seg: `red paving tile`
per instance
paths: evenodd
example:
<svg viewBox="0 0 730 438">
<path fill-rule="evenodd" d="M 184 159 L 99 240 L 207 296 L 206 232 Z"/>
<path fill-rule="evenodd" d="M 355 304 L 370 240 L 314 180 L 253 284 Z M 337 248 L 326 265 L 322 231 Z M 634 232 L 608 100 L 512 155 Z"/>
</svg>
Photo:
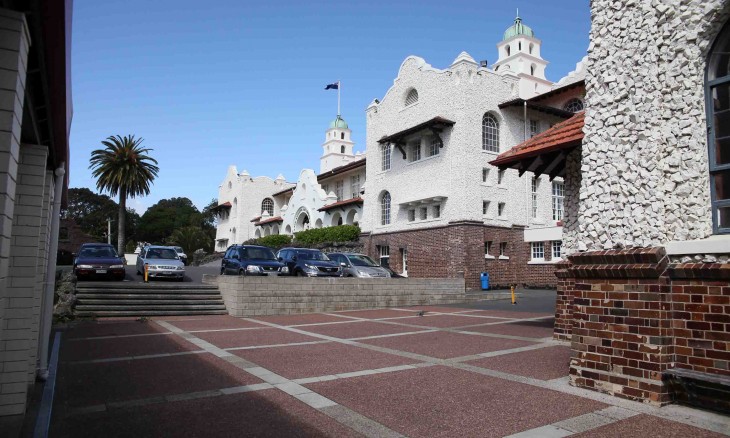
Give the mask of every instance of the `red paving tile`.
<svg viewBox="0 0 730 438">
<path fill-rule="evenodd" d="M 659 438 L 675 438 L 698 437 L 717 438 L 727 436 L 706 430 L 676 422 L 642 414 L 631 418 L 597 428 L 580 434 L 572 435 L 572 437 L 598 438 L 607 437 L 605 438 L 640 436 L 649 436 Z"/>
<path fill-rule="evenodd" d="M 466 328 L 465 330 L 478 332 L 508 335 L 532 338 L 551 338 L 553 334 L 554 319 L 548 319 L 539 321 L 526 321 L 515 323 L 509 323 Z"/>
<path fill-rule="evenodd" d="M 478 324 L 483 324 L 504 321 L 496 318 L 478 317 L 472 317 L 456 315 L 426 315 L 422 317 L 394 320 L 392 321 L 394 322 L 439 328 L 446 328 L 466 326 Z"/>
<path fill-rule="evenodd" d="M 555 346 L 535 350 L 481 359 L 467 362 L 468 364 L 493 370 L 544 380 L 549 380 L 568 376 L 571 351 L 570 347 L 566 346 Z"/>
<path fill-rule="evenodd" d="M 513 311 L 497 310 L 478 310 L 480 311 L 470 312 L 470 314 L 476 315 L 497 317 L 502 318 L 509 318 L 518 319 L 535 318 L 551 316 L 555 315 L 552 313 L 524 312 L 517 310 Z"/>
<path fill-rule="evenodd" d="M 287 330 L 276 328 L 262 328 L 264 329 L 250 330 L 207 332 L 194 333 L 196 337 L 203 339 L 218 347 L 223 348 L 244 347 L 283 344 L 304 342 L 319 341 L 321 339 L 292 332 Z"/>
<path fill-rule="evenodd" d="M 312 324 L 332 322 L 343 321 L 347 319 L 323 314 L 300 314 L 298 315 L 281 315 L 275 316 L 255 317 L 255 319 L 272 323 L 286 326 L 306 324 Z"/>
<path fill-rule="evenodd" d="M 438 306 L 431 306 L 425 305 L 427 306 L 422 306 L 402 307 L 402 309 L 406 309 L 411 311 L 415 311 L 415 312 L 423 310 L 432 312 L 447 313 L 455 313 L 474 310 L 469 308 L 452 307 Z"/>
<path fill-rule="evenodd" d="M 220 317 L 210 318 L 199 320 L 186 320 L 172 321 L 169 323 L 183 330 L 189 331 L 204 330 L 212 330 L 238 328 L 246 328 L 267 327 L 263 325 L 238 318 L 227 316 Z"/>
<path fill-rule="evenodd" d="M 372 309 L 368 310 L 364 310 L 341 312 L 337 312 L 338 315 L 360 318 L 371 319 L 402 317 L 414 316 L 414 312 L 408 311 L 389 309 Z"/>
<path fill-rule="evenodd" d="M 414 363 L 414 360 L 397 356 L 333 342 L 325 344 L 232 351 L 233 353 L 290 379 L 312 377 L 408 364 Z"/>
<path fill-rule="evenodd" d="M 270 389 L 262 391 L 176 402 L 156 404 L 133 408 L 117 409 L 105 412 L 79 415 L 63 418 L 53 417 L 50 436 L 75 438 L 84 436 L 93 437 L 233 437 L 251 436 L 272 438 L 289 437 L 355 437 L 359 435 L 325 415 L 278 390 Z"/>
<path fill-rule="evenodd" d="M 545 389 L 440 366 L 310 384 L 306 386 L 323 395 L 387 426 L 409 437 L 501 437 L 608 407 L 602 403 Z"/>
<path fill-rule="evenodd" d="M 106 402 L 139 399 L 259 383 L 261 380 L 208 353 L 115 362 L 88 364 L 78 364 L 60 363 L 55 402 L 59 406 L 87 406 Z"/>
<path fill-rule="evenodd" d="M 330 324 L 302 327 L 299 329 L 311 332 L 339 338 L 353 338 L 382 335 L 418 331 L 423 329 L 376 322 L 364 321 L 356 321 L 347 323 L 335 324 Z"/>
<path fill-rule="evenodd" d="M 83 321 L 76 323 L 70 324 L 68 329 L 63 331 L 63 338 L 95 337 L 112 336 L 138 334 L 161 333 L 168 332 L 168 330 L 152 322 L 142 322 L 135 320 L 100 320 L 96 321 Z"/>
<path fill-rule="evenodd" d="M 201 350 L 197 346 L 173 334 L 164 335 L 131 337 L 122 337 L 98 339 L 87 339 L 67 340 L 59 352 L 61 361 L 70 360 L 76 361 L 150 355 L 165 353 L 174 353 L 186 351 Z"/>
<path fill-rule="evenodd" d="M 514 348 L 535 344 L 527 341 L 493 338 L 482 336 L 443 332 L 430 332 L 426 333 L 359 341 L 368 344 L 420 354 L 443 359 Z"/>
</svg>

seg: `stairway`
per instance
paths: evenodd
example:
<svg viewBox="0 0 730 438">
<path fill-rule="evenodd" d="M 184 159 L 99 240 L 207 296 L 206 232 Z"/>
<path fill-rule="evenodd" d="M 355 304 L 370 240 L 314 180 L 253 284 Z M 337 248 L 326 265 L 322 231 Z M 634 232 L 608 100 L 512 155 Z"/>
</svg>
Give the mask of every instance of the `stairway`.
<svg viewBox="0 0 730 438">
<path fill-rule="evenodd" d="M 76 296 L 75 315 L 83 317 L 94 316 L 100 317 L 121 316 L 195 315 L 211 315 L 228 314 L 217 286 L 201 284 L 109 282 L 78 282 L 76 286 Z"/>
</svg>

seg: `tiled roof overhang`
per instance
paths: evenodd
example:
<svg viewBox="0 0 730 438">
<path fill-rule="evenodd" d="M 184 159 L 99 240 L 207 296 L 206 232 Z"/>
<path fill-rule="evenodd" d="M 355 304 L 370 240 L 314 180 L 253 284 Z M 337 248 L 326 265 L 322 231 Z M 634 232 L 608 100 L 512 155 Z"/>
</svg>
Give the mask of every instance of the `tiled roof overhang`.
<svg viewBox="0 0 730 438">
<path fill-rule="evenodd" d="M 443 142 L 439 134 L 444 129 L 453 126 L 456 122 L 437 116 L 425 122 L 390 135 L 382 137 L 377 143 L 384 144 L 390 143 L 395 145 L 401 152 L 403 156 L 403 159 L 406 159 L 406 153 L 404 148 L 405 144 L 405 139 L 409 136 L 424 130 L 430 130 L 433 134 L 439 138 L 439 147 L 443 147 Z"/>
<path fill-rule="evenodd" d="M 284 194 L 288 192 L 293 192 L 295 187 L 296 186 L 292 186 L 292 187 L 276 192 L 272 194 L 272 196 L 276 196 Z"/>
<path fill-rule="evenodd" d="M 255 223 L 256 226 L 259 226 L 271 223 L 279 222 L 283 222 L 283 218 L 281 217 L 275 217 L 268 219 Z"/>
<path fill-rule="evenodd" d="M 337 167 L 329 171 L 323 173 L 317 176 L 317 181 L 322 181 L 329 178 L 346 172 L 361 167 L 365 166 L 366 162 L 365 158 L 360 159 L 342 166 Z"/>
<path fill-rule="evenodd" d="M 213 211 L 219 211 L 225 209 L 230 209 L 232 206 L 230 202 L 226 202 L 224 203 L 219 205 L 211 209 Z"/>
<path fill-rule="evenodd" d="M 528 171 L 532 172 L 537 176 L 547 173 L 551 179 L 559 176 L 564 177 L 566 155 L 573 149 L 582 144 L 584 119 L 584 113 L 581 112 L 522 143 L 499 155 L 491 164 L 501 169 L 511 168 L 519 170 L 520 176 Z"/>
<path fill-rule="evenodd" d="M 558 108 L 541 104 L 540 102 L 575 88 L 585 88 L 585 81 L 581 80 L 550 91 L 531 98 L 526 100 L 519 98 L 504 102 L 497 106 L 502 109 L 509 107 L 523 107 L 527 102 L 527 108 L 530 109 L 562 117 L 566 119 L 572 117 L 574 113 Z"/>
<path fill-rule="evenodd" d="M 326 205 L 318 209 L 318 211 L 322 212 L 330 210 L 337 208 L 343 208 L 349 205 L 355 205 L 363 203 L 363 199 L 359 197 L 349 199 L 345 200 L 333 203 L 333 204 Z"/>
</svg>

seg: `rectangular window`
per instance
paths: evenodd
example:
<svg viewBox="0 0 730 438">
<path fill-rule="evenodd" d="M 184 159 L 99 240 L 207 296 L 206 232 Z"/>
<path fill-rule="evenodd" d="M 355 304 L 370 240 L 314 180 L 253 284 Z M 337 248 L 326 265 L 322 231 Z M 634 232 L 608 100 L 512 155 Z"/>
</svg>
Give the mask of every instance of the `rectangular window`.
<svg viewBox="0 0 730 438">
<path fill-rule="evenodd" d="M 335 194 L 337 197 L 338 201 L 344 200 L 343 196 L 344 192 L 344 181 L 337 181 L 335 184 Z"/>
<path fill-rule="evenodd" d="M 389 143 L 380 146 L 381 156 L 381 171 L 388 171 L 391 167 L 391 153 L 392 147 Z"/>
<path fill-rule="evenodd" d="M 485 255 L 491 255 L 492 247 L 492 241 L 485 241 L 484 244 L 484 249 Z"/>
<path fill-rule="evenodd" d="M 531 245 L 531 251 L 532 259 L 535 260 L 544 260 L 545 253 L 544 252 L 544 243 L 542 242 L 532 242 Z"/>
<path fill-rule="evenodd" d="M 506 257 L 507 247 L 507 242 L 500 242 L 499 251 L 499 256 L 502 257 Z"/>
<path fill-rule="evenodd" d="M 439 154 L 440 152 L 440 141 L 438 137 L 434 136 L 428 139 L 428 156 L 434 156 Z"/>
<path fill-rule="evenodd" d="M 359 174 L 357 175 L 351 176 L 350 180 L 351 186 L 351 198 L 355 198 L 360 196 L 360 191 L 361 185 L 360 180 L 360 176 Z"/>
<path fill-rule="evenodd" d="M 440 205 L 436 205 L 434 206 L 433 207 L 433 218 L 440 218 L 441 208 L 441 206 Z"/>
<path fill-rule="evenodd" d="M 379 257 L 379 261 L 381 266 L 389 267 L 389 246 L 378 246 Z"/>
<path fill-rule="evenodd" d="M 498 172 L 498 185 L 502 185 L 504 180 L 504 178 L 505 170 L 501 169 Z"/>
<path fill-rule="evenodd" d="M 408 154 L 409 158 L 409 162 L 413 162 L 417 161 L 421 159 L 421 148 L 420 141 L 418 141 L 409 144 L 409 152 Z"/>
<path fill-rule="evenodd" d="M 487 168 L 483 168 L 482 171 L 482 182 L 486 183 L 488 179 L 489 175 L 489 169 Z"/>
<path fill-rule="evenodd" d="M 483 201 L 483 215 L 486 216 L 488 215 L 489 209 L 490 201 Z"/>
<path fill-rule="evenodd" d="M 408 210 L 408 221 L 411 222 L 415 221 L 416 216 L 416 212 L 415 209 L 410 209 L 412 210 Z"/>
<path fill-rule="evenodd" d="M 539 121 L 537 120 L 532 119 L 529 121 L 530 133 L 530 137 L 533 137 L 538 134 L 539 130 Z"/>
<path fill-rule="evenodd" d="M 551 257 L 554 261 L 555 260 L 562 258 L 562 241 L 553 241 L 552 244 L 552 250 Z"/>
<path fill-rule="evenodd" d="M 421 207 L 420 210 L 420 219 L 422 220 L 426 220 L 427 218 L 428 212 L 428 208 L 426 207 Z"/>
<path fill-rule="evenodd" d="M 552 185 L 552 200 L 553 220 L 558 221 L 563 219 L 564 215 L 564 184 L 561 182 L 554 181 Z"/>
<path fill-rule="evenodd" d="M 706 95 L 708 112 L 707 116 L 709 129 L 709 174 L 711 201 L 711 209 L 713 217 L 713 232 L 721 234 L 730 233 L 730 100 L 730 84 L 726 70 L 726 52 L 717 52 L 713 54 L 713 58 L 717 59 L 717 78 L 708 83 Z"/>
<path fill-rule="evenodd" d="M 537 193 L 539 182 L 538 177 L 533 177 L 531 181 L 531 217 L 535 220 L 538 216 L 538 204 Z"/>
<path fill-rule="evenodd" d="M 498 203 L 498 216 L 501 217 L 504 215 L 505 209 L 505 203 Z"/>
</svg>

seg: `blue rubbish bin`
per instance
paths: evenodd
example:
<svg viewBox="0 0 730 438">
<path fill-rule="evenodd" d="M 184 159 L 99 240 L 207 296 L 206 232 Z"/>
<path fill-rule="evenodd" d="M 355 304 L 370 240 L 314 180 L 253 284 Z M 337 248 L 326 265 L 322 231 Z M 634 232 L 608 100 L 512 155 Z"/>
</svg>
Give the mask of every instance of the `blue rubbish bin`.
<svg viewBox="0 0 730 438">
<path fill-rule="evenodd" d="M 488 290 L 489 288 L 489 274 L 483 271 L 480 275 L 481 285 L 481 289 L 484 290 Z"/>
</svg>

